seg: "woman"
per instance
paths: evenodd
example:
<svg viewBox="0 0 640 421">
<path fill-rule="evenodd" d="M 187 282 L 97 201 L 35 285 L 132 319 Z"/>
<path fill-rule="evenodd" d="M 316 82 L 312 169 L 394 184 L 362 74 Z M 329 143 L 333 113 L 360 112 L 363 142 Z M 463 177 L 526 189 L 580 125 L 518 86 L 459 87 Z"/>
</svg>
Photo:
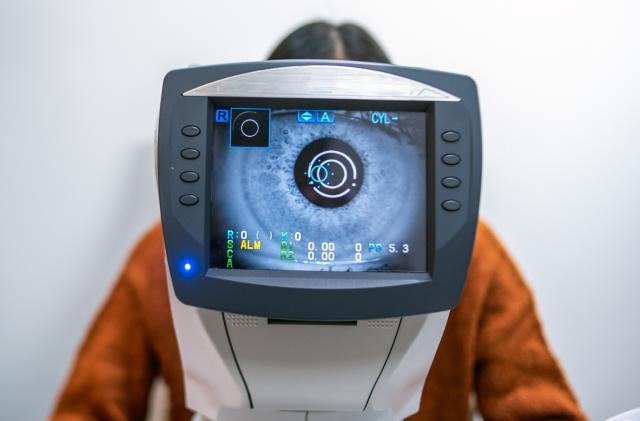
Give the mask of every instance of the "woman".
<svg viewBox="0 0 640 421">
<path fill-rule="evenodd" d="M 469 397 L 475 394 L 479 411 L 485 419 L 562 419 L 581 420 L 585 418 L 543 336 L 530 291 L 504 248 L 485 224 L 480 223 L 466 286 L 459 305 L 451 312 L 441 343 L 425 385 L 420 411 L 409 420 L 463 420 L 469 418 Z M 80 350 L 72 372 L 53 413 L 53 420 L 99 419 L 104 420 L 141 419 L 145 416 L 149 391 L 154 379 L 160 375 L 169 386 L 171 420 L 188 420 L 193 415 L 185 407 L 181 367 L 169 307 L 161 229 L 158 224 L 148 232 L 135 248 L 113 290 L 97 316 Z M 284 39 L 269 59 L 340 59 L 389 63 L 386 54 L 362 28 L 351 24 L 337 26 L 319 22 L 303 26 Z"/>
</svg>

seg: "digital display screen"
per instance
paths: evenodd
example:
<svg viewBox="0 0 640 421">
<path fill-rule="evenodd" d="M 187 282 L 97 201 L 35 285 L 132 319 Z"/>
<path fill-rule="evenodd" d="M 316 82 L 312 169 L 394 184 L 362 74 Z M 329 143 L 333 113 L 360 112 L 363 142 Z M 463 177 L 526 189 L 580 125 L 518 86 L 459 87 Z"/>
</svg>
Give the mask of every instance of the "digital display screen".
<svg viewBox="0 0 640 421">
<path fill-rule="evenodd" d="M 306 109 L 242 108 L 216 106 L 214 110 L 211 187 L 212 191 L 211 228 L 211 266 L 215 268 L 320 271 L 359 271 L 426 272 L 426 158 L 427 120 L 425 112 Z"/>
</svg>

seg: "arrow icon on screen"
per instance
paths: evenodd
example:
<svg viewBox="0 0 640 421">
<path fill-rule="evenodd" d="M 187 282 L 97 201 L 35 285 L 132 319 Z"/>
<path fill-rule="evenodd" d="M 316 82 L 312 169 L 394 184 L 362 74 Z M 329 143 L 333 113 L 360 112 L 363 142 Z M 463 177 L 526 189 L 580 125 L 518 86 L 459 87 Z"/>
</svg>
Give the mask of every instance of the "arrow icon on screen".
<svg viewBox="0 0 640 421">
<path fill-rule="evenodd" d="M 299 111 L 298 114 L 298 121 L 301 122 L 306 123 L 315 122 L 315 114 L 308 111 Z"/>
</svg>

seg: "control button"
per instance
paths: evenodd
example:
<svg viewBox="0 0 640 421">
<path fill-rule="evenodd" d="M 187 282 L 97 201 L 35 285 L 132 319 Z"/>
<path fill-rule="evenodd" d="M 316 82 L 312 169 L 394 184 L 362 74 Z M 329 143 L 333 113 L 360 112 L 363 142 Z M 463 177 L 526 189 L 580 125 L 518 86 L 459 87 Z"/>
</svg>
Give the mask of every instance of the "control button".
<svg viewBox="0 0 640 421">
<path fill-rule="evenodd" d="M 194 137 L 200 134 L 200 128 L 194 125 L 187 125 L 189 126 L 184 126 L 181 131 L 182 131 L 182 134 L 188 137 Z"/>
<path fill-rule="evenodd" d="M 179 199 L 180 203 L 186 206 L 192 206 L 197 204 L 199 200 L 198 197 L 192 194 L 184 194 L 186 195 L 182 195 Z"/>
<path fill-rule="evenodd" d="M 452 142 L 456 142 L 460 139 L 460 135 L 458 132 L 454 131 L 447 131 L 443 133 L 442 133 L 441 137 L 444 141 L 454 143 Z"/>
<path fill-rule="evenodd" d="M 443 156 L 442 157 L 442 162 L 447 165 L 457 165 L 461 160 L 460 156 L 455 154 L 447 154 Z"/>
<path fill-rule="evenodd" d="M 442 185 L 445 187 L 450 188 L 454 188 L 458 187 L 461 183 L 460 179 L 459 179 L 455 177 L 446 177 L 441 180 Z"/>
<path fill-rule="evenodd" d="M 180 179 L 185 182 L 191 183 L 195 182 L 199 179 L 199 175 L 197 172 L 191 171 L 185 171 L 180 174 Z"/>
<path fill-rule="evenodd" d="M 181 151 L 181 156 L 185 159 L 191 160 L 195 159 L 199 157 L 200 153 L 197 149 L 190 148 L 186 148 Z"/>
<path fill-rule="evenodd" d="M 461 206 L 460 202 L 459 202 L 455 200 L 447 200 L 442 203 L 442 208 L 448 211 L 455 211 L 459 210 Z"/>
</svg>

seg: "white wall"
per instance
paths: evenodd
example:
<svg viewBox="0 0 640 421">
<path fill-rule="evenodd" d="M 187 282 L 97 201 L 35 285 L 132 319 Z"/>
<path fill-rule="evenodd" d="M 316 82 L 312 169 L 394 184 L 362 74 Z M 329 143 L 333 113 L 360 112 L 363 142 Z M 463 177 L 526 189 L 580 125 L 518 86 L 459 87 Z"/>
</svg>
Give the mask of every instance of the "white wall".
<svg viewBox="0 0 640 421">
<path fill-rule="evenodd" d="M 534 288 L 550 340 L 589 415 L 596 420 L 639 405 L 640 350 L 640 282 L 638 272 L 640 225 L 640 77 L 640 9 L 635 0 L 589 3 L 582 0 L 522 2 L 366 1 L 130 1 L 4 1 L 0 6 L 0 404 L 0 419 L 31 420 L 43 418 L 66 374 L 76 346 L 134 240 L 158 217 L 153 177 L 152 138 L 162 78 L 167 70 L 191 63 L 212 63 L 261 59 L 290 27 L 314 17 L 360 20 L 377 35 L 397 63 L 465 73 L 474 76 L 480 87 L 485 143 L 485 170 L 482 211 L 511 249 Z"/>
</svg>

